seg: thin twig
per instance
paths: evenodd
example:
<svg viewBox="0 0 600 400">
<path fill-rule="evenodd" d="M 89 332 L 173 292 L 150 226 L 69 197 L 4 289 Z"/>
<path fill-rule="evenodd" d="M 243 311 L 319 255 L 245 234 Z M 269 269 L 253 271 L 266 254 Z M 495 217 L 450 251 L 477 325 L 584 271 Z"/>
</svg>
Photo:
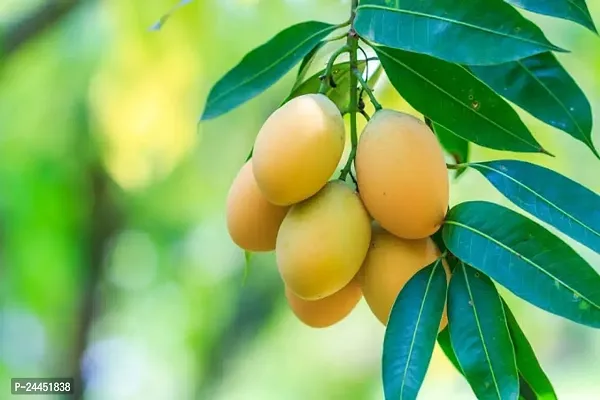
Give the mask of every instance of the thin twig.
<svg viewBox="0 0 600 400">
<path fill-rule="evenodd" d="M 5 59 L 13 53 L 17 51 L 28 42 L 33 39 L 41 33 L 58 23 L 82 2 L 79 0 L 47 0 L 33 11 L 7 27 L 3 39 L 3 45 L 0 54 L 1 58 Z"/>
</svg>

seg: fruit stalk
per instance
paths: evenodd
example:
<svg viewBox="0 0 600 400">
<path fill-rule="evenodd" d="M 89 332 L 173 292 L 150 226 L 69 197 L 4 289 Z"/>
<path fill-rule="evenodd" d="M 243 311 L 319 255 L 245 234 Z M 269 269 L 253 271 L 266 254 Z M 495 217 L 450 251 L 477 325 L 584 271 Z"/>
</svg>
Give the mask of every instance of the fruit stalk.
<svg viewBox="0 0 600 400">
<path fill-rule="evenodd" d="M 349 107 L 351 136 L 351 152 L 345 165 L 340 174 L 340 179 L 344 181 L 349 173 L 350 173 L 352 164 L 356 155 L 357 146 L 358 142 L 357 137 L 357 123 L 358 101 L 358 80 L 356 75 L 353 72 L 350 76 L 350 103 Z M 356 10 L 358 6 L 358 0 L 352 0 L 351 17 L 351 25 L 348 33 L 347 44 L 350 54 L 350 67 L 352 71 L 358 70 L 358 35 L 355 30 L 353 25 L 356 14 Z"/>
<path fill-rule="evenodd" d="M 337 58 L 342 54 L 351 50 L 347 44 L 335 51 L 330 58 L 327 64 L 324 75 L 321 76 L 322 81 L 319 89 L 319 93 L 324 94 L 326 93 L 328 89 L 332 87 L 332 72 L 334 64 Z"/>
<path fill-rule="evenodd" d="M 382 109 L 382 107 L 378 101 L 376 99 L 372 90 L 362 76 L 362 74 L 358 68 L 352 69 L 353 74 L 361 85 L 369 97 L 371 102 L 373 105 L 376 111 L 378 111 Z"/>
</svg>

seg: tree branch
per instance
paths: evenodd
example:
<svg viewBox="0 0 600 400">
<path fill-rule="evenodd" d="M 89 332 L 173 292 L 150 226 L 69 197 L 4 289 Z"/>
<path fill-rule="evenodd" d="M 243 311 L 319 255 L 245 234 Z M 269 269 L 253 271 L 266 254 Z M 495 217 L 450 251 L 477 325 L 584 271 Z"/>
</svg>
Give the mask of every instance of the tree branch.
<svg viewBox="0 0 600 400">
<path fill-rule="evenodd" d="M 9 25 L 2 36 L 1 41 L 0 55 L 4 58 L 19 50 L 21 47 L 44 31 L 50 28 L 60 21 L 82 1 L 79 0 L 46 0 L 42 6 L 36 8 L 30 13 L 14 23 Z"/>
</svg>

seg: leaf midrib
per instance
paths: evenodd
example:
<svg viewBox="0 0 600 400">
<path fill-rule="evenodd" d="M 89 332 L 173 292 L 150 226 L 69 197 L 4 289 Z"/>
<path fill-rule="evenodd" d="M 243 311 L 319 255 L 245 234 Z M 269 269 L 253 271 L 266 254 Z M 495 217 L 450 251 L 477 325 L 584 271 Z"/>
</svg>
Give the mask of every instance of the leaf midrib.
<svg viewBox="0 0 600 400">
<path fill-rule="evenodd" d="M 318 31 L 306 38 L 302 41 L 296 46 L 290 49 L 282 56 L 278 58 L 262 70 L 247 78 L 237 85 L 233 87 L 228 90 L 223 91 L 220 95 L 216 96 L 210 103 L 207 103 L 207 107 L 219 101 L 224 97 L 228 95 L 234 91 L 263 75 L 267 72 L 273 68 L 283 60 L 288 57 L 311 40 L 329 30 L 335 30 L 335 26 L 331 25 Z"/>
<path fill-rule="evenodd" d="M 524 333 L 520 327 L 514 315 L 502 297 L 498 293 L 502 306 L 503 313 L 510 334 L 510 338 L 514 348 L 515 354 L 515 360 L 517 367 L 517 371 L 520 376 L 539 397 L 543 399 L 547 396 L 553 396 L 551 400 L 557 400 L 552 385 L 542 367 L 539 361 L 535 356 L 535 352 Z M 536 381 L 541 380 L 543 389 L 540 391 L 540 385 L 533 385 L 531 380 L 524 373 L 525 368 L 519 366 L 519 360 L 524 358 L 518 356 L 520 353 L 519 348 L 527 347 L 529 352 L 533 353 L 533 357 L 525 359 L 528 366 L 526 370 L 535 372 L 527 374 L 530 376 L 536 375 Z M 521 342 L 521 347 L 516 344 Z M 521 341 L 516 339 L 521 337 Z M 532 368 L 531 364 L 534 364 Z"/>
<path fill-rule="evenodd" d="M 578 4 L 573 0 L 567 0 L 568 3 L 572 4 L 575 8 L 579 10 L 583 16 L 585 20 L 592 23 L 593 26 L 593 20 L 590 15 L 589 12 L 587 12 Z"/>
<path fill-rule="evenodd" d="M 570 120 L 572 121 L 584 142 L 595 152 L 596 152 L 593 144 L 581 127 L 578 122 L 572 114 L 568 108 L 553 91 L 531 71 L 528 67 L 523 64 L 521 60 L 517 60 L 518 65 L 523 69 L 545 90 L 559 105 L 565 112 Z"/>
<path fill-rule="evenodd" d="M 447 220 L 445 224 L 455 225 L 469 230 L 496 244 L 516 256 L 516 257 L 525 261 L 543 273 L 569 290 L 574 294 L 585 300 L 597 309 L 600 310 L 600 306 L 590 300 L 574 289 L 572 287 L 553 275 L 531 260 L 527 257 L 515 251 L 511 248 L 507 246 L 503 243 L 471 226 L 463 224 L 457 221 Z"/>
<path fill-rule="evenodd" d="M 376 51 L 383 53 L 387 57 L 401 66 L 405 68 L 426 82 L 430 84 L 444 94 L 473 113 L 494 126 L 510 135 L 531 147 L 540 153 L 541 149 L 535 145 L 495 122 L 485 115 L 477 112 L 459 99 L 454 96 L 450 93 L 410 67 L 383 50 L 381 46 L 377 46 Z M 433 121 L 442 126 L 444 126 L 437 121 Z"/>
<path fill-rule="evenodd" d="M 426 302 L 432 280 L 438 266 L 441 261 L 441 258 L 438 259 L 433 267 L 428 280 L 425 290 L 424 296 L 420 306 L 418 315 L 410 345 L 406 364 L 402 380 L 400 391 L 400 400 L 404 399 L 403 398 L 403 391 L 405 386 L 407 373 L 411 362 L 416 336 L 420 322 L 423 311 L 424 305 Z"/>
<path fill-rule="evenodd" d="M 480 166 L 484 168 L 487 168 L 503 176 L 512 181 L 523 188 L 527 190 L 563 214 L 577 223 L 584 228 L 590 231 L 594 234 L 600 239 L 600 233 L 590 227 L 561 208 L 551 201 L 547 199 L 537 192 L 528 186 L 509 175 L 505 173 L 498 169 L 493 168 L 487 164 L 483 163 L 473 163 L 472 165 Z"/>
<path fill-rule="evenodd" d="M 472 305 L 473 309 L 473 313 L 481 342 L 483 347 L 484 352 L 487 360 L 494 384 L 496 391 L 499 400 L 503 399 L 502 398 L 498 384 L 495 374 L 493 365 L 490 358 L 485 339 L 484 339 L 480 321 L 478 316 L 477 309 L 470 285 L 469 280 L 466 273 L 466 268 L 463 262 L 462 264 L 462 270 L 465 281 L 466 286 Z"/>
<path fill-rule="evenodd" d="M 459 25 L 489 33 L 505 37 L 550 49 L 556 50 L 555 46 L 550 46 L 544 43 L 518 36 L 516 36 L 475 25 L 462 21 L 454 19 L 441 17 L 433 14 L 429 14 L 410 10 L 389 7 L 380 5 L 367 4 L 365 5 L 360 5 L 357 10 L 364 9 L 376 9 L 399 13 L 434 19 Z"/>
</svg>

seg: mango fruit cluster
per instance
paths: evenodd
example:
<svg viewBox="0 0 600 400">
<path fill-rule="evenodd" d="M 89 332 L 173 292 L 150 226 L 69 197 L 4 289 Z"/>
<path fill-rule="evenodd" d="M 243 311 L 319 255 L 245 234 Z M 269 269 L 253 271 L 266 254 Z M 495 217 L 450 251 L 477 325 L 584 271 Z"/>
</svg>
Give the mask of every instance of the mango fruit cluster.
<svg viewBox="0 0 600 400">
<path fill-rule="evenodd" d="M 265 122 L 257 136 L 252 157 L 241 169 L 232 184 L 228 195 L 226 209 L 228 231 L 233 241 L 247 251 L 275 251 L 278 269 L 285 285 L 285 294 L 291 310 L 303 322 L 312 327 L 328 327 L 346 318 L 363 296 L 375 316 L 385 325 L 396 297 L 409 279 L 440 256 L 440 252 L 430 237 L 442 224 L 448 208 L 449 184 L 444 155 L 435 135 L 422 121 L 411 115 L 387 109 L 376 112 L 361 133 L 356 153 L 355 164 L 358 192 L 345 182 L 333 178 L 342 156 L 346 139 L 345 124 L 337 106 L 323 94 L 308 94 L 293 99 L 276 110 Z M 446 325 L 445 315 L 439 329 Z"/>
</svg>

